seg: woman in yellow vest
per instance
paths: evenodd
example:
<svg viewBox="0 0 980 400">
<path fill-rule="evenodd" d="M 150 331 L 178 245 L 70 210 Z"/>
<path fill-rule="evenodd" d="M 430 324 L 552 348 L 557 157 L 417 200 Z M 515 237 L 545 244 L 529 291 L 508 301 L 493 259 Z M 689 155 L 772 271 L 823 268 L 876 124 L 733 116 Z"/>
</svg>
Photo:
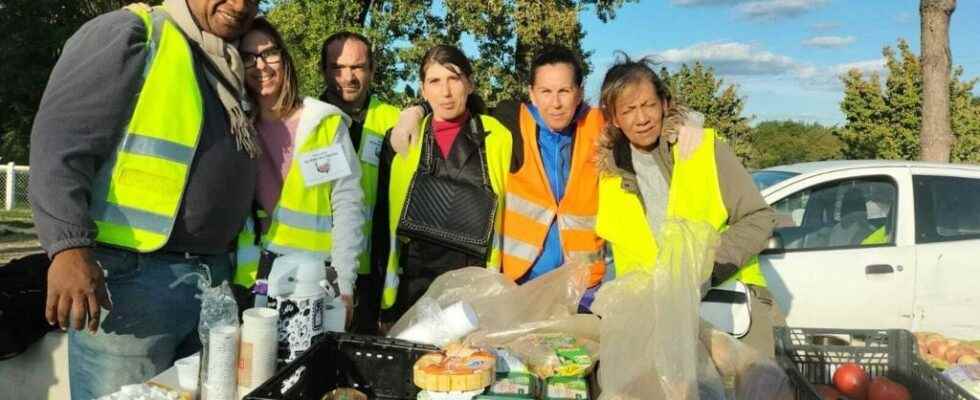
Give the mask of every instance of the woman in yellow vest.
<svg viewBox="0 0 980 400">
<path fill-rule="evenodd" d="M 511 154 L 511 133 L 494 118 L 481 114 L 485 110 L 473 93 L 472 66 L 462 51 L 453 46 L 439 45 L 425 53 L 420 69 L 421 93 L 432 109 L 432 117 L 423 120 L 420 137 L 410 144 L 404 154 L 396 154 L 387 140 L 383 147 L 379 187 L 387 187 L 388 191 L 380 190 L 375 217 L 388 216 L 388 224 L 375 224 L 373 258 L 383 263 L 377 267 L 385 270 L 385 283 L 382 295 L 382 324 L 394 322 L 421 297 L 435 278 L 446 272 L 469 266 L 479 266 L 500 270 L 500 229 L 503 212 L 504 190 Z"/>
<path fill-rule="evenodd" d="M 256 196 L 259 236 L 255 235 L 254 224 L 249 223 L 239 238 L 235 283 L 248 288 L 255 283 L 261 260 L 263 274 L 276 256 L 297 252 L 309 252 L 324 258 L 337 273 L 337 288 L 347 306 L 349 323 L 352 306 L 352 296 L 359 255 L 363 247 L 363 194 L 360 184 L 360 164 L 348 134 L 348 117 L 334 106 L 311 98 L 300 99 L 296 70 L 283 41 L 276 29 L 263 18 L 258 18 L 243 37 L 239 48 L 245 66 L 247 89 L 258 104 L 259 117 L 255 123 L 262 152 L 259 162 Z"/>
<path fill-rule="evenodd" d="M 707 222 L 721 232 L 721 242 L 717 252 L 711 280 L 712 287 L 734 279 L 747 285 L 751 293 L 752 326 L 743 340 L 765 354 L 773 354 L 772 325 L 782 323 L 782 317 L 768 290 L 756 256 L 765 247 L 775 225 L 774 213 L 761 196 L 750 176 L 726 143 L 716 138 L 715 130 L 706 129 L 701 143 L 688 158 L 677 157 L 676 132 L 687 110 L 672 100 L 671 93 L 646 59 L 635 61 L 623 56 L 605 75 L 600 96 L 600 104 L 607 122 L 599 147 L 600 181 L 596 231 L 608 244 L 612 251 L 615 275 L 622 276 L 632 271 L 654 266 L 657 252 L 656 234 L 666 218 L 681 218 Z"/>
</svg>

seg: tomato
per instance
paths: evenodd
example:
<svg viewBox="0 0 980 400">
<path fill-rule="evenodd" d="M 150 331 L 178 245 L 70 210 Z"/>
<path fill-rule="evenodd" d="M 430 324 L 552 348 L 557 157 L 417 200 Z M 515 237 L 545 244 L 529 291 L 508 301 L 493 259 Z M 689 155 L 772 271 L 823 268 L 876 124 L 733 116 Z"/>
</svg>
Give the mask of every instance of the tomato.
<svg viewBox="0 0 980 400">
<path fill-rule="evenodd" d="M 833 387 L 826 385 L 815 385 L 814 387 L 816 391 L 822 400 L 838 400 L 842 398 L 841 393 Z"/>
<path fill-rule="evenodd" d="M 910 400 L 911 396 L 909 390 L 904 386 L 885 377 L 876 377 L 871 381 L 868 391 L 868 400 Z"/>
<path fill-rule="evenodd" d="M 833 376 L 833 382 L 835 387 L 844 395 L 854 400 L 865 400 L 867 397 L 869 378 L 865 371 L 858 365 L 854 363 L 845 363 L 836 370 Z"/>
</svg>

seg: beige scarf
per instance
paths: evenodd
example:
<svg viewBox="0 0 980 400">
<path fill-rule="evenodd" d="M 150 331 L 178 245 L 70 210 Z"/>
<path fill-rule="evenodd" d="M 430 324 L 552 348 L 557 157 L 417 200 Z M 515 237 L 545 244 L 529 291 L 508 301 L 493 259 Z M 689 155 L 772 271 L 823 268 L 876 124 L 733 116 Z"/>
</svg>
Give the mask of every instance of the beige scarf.
<svg viewBox="0 0 980 400">
<path fill-rule="evenodd" d="M 245 150 L 253 160 L 261 153 L 257 143 L 255 130 L 252 124 L 251 106 L 244 87 L 244 67 L 236 47 L 217 36 L 201 30 L 195 21 L 187 5 L 185 0 L 164 0 L 164 6 L 171 19 L 180 29 L 188 40 L 197 45 L 208 58 L 204 61 L 211 65 L 205 69 L 208 82 L 217 93 L 227 113 L 231 127 L 231 135 L 235 138 L 239 150 Z"/>
</svg>

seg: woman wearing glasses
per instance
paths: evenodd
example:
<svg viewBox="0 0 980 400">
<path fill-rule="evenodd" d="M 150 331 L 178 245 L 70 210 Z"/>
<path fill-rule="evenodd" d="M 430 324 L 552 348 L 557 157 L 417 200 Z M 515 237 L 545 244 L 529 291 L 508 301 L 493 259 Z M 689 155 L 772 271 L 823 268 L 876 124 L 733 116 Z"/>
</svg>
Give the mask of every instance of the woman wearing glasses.
<svg viewBox="0 0 980 400">
<path fill-rule="evenodd" d="M 249 223 L 239 239 L 235 283 L 250 289 L 267 272 L 272 260 L 279 255 L 301 252 L 313 253 L 327 260 L 337 275 L 337 287 L 347 307 L 349 324 L 358 256 L 363 246 L 362 225 L 364 221 L 362 210 L 363 193 L 359 183 L 361 171 L 348 132 L 349 118 L 334 106 L 309 97 L 301 98 L 294 64 L 279 33 L 267 20 L 258 17 L 241 40 L 239 50 L 244 64 L 246 86 L 258 109 L 255 123 L 262 152 L 259 162 L 256 196 L 257 226 Z"/>
</svg>

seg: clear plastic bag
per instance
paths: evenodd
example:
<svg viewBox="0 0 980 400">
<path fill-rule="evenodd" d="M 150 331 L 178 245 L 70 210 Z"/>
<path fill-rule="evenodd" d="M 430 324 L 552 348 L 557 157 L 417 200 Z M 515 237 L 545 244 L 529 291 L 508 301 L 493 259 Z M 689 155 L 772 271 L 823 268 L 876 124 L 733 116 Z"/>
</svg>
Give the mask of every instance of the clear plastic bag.
<svg viewBox="0 0 980 400">
<path fill-rule="evenodd" d="M 672 219 L 667 219 L 657 237 L 659 251 L 656 265 L 630 273 L 604 285 L 597 294 L 591 309 L 602 317 L 601 331 L 599 381 L 604 399 L 628 398 L 650 400 L 666 399 L 683 400 L 698 398 L 699 356 L 700 318 L 698 313 L 702 285 L 710 279 L 718 237 L 717 231 L 706 223 Z"/>
<path fill-rule="evenodd" d="M 558 322 L 576 314 L 579 301 L 588 287 L 590 266 L 586 264 L 568 264 L 546 274 L 535 280 L 519 286 L 501 274 L 484 268 L 470 267 L 445 273 L 436 279 L 419 301 L 408 310 L 389 332 L 389 336 L 396 337 L 410 327 L 422 321 L 436 309 L 444 309 L 457 302 L 464 302 L 470 305 L 477 316 L 479 327 L 472 335 L 480 338 L 495 337 L 507 337 L 516 338 L 522 334 L 542 330 L 555 325 L 580 325 L 580 330 L 582 323 Z M 596 337 L 598 332 L 592 331 L 587 336 Z M 594 329 L 597 325 L 584 323 Z"/>
<path fill-rule="evenodd" d="M 731 400 L 754 399 L 792 400 L 795 396 L 792 385 L 788 377 L 781 367 L 772 360 L 758 352 L 749 346 L 740 342 L 727 333 L 716 330 L 706 323 L 702 323 L 701 340 L 721 378 L 727 398 Z"/>
</svg>

